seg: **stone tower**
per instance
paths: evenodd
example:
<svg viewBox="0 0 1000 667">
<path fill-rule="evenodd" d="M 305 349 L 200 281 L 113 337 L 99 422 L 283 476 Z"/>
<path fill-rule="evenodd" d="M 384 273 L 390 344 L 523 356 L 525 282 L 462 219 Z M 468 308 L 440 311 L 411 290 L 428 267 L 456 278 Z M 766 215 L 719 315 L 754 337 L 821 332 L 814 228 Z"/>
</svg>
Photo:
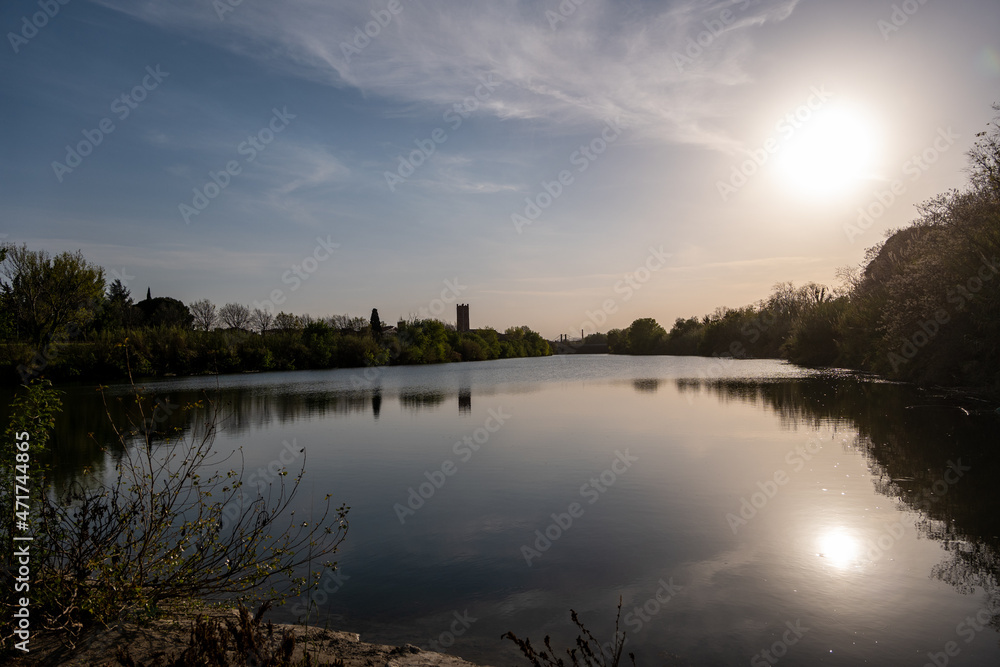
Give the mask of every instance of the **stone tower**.
<svg viewBox="0 0 1000 667">
<path fill-rule="evenodd" d="M 457 332 L 466 332 L 470 331 L 469 316 L 469 304 L 457 304 Z"/>
</svg>

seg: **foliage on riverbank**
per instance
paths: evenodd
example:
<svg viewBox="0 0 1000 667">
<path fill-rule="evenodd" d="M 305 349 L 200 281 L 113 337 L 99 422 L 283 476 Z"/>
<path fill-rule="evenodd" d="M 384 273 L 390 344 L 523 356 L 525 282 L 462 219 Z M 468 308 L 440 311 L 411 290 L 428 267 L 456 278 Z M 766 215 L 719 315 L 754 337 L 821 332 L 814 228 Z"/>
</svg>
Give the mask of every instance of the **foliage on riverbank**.
<svg viewBox="0 0 1000 667">
<path fill-rule="evenodd" d="M 305 472 L 305 451 L 294 452 L 301 465 L 293 476 L 282 466 L 275 481 L 245 488 L 242 450 L 220 453 L 214 446 L 219 413 L 211 401 L 204 401 L 209 412 L 201 427 L 176 440 L 158 429 L 160 405 L 134 386 L 131 395 L 117 399 L 128 410 L 128 419 L 113 424 L 114 441 L 98 443 L 115 449 L 108 462 L 114 471 L 85 471 L 67 484 L 55 484 L 51 469 L 44 465 L 50 431 L 61 407 L 60 392 L 41 379 L 20 388 L 13 402 L 0 460 L 0 501 L 12 508 L 17 494 L 19 512 L 0 519 L 0 542 L 24 549 L 18 567 L 28 572 L 17 586 L 22 597 L 2 602 L 7 621 L 0 625 L 0 639 L 6 651 L 20 643 L 29 648 L 30 637 L 41 631 L 58 632 L 70 647 L 84 629 L 129 621 L 142 623 L 157 617 L 164 605 L 191 600 L 286 600 L 314 590 L 346 534 L 348 506 L 332 507 L 329 495 L 311 516 L 295 516 L 294 501 Z M 31 610 L 27 625 L 14 615 L 13 606 Z M 16 543 L 15 536 L 31 538 Z"/>
<path fill-rule="evenodd" d="M 620 596 L 617 610 L 613 642 L 602 642 L 590 632 L 579 618 L 575 610 L 570 610 L 572 620 L 578 631 L 575 647 L 563 650 L 569 659 L 568 663 L 561 657 L 560 652 L 553 649 L 549 636 L 545 636 L 541 649 L 536 649 L 529 638 L 521 639 L 511 631 L 504 633 L 500 639 L 507 639 L 514 643 L 532 667 L 619 667 L 628 664 L 623 658 L 627 655 L 631 664 L 635 667 L 636 663 L 634 652 L 624 653 L 626 641 L 626 633 L 620 629 L 622 600 Z"/>
<path fill-rule="evenodd" d="M 768 298 L 741 308 L 718 308 L 711 315 L 676 320 L 668 333 L 652 318 L 637 319 L 630 327 L 608 332 L 609 351 L 620 354 L 661 354 L 785 358 L 803 365 L 848 367 L 876 372 L 890 378 L 925 383 L 998 387 L 1000 383 L 1000 146 L 1000 120 L 995 118 L 970 152 L 970 181 L 965 189 L 947 192 L 920 206 L 918 219 L 869 249 L 861 268 L 841 270 L 842 286 L 833 290 L 813 282 L 797 288 L 791 283 L 779 283 Z"/>
<path fill-rule="evenodd" d="M 0 328 L 0 379 L 10 385 L 42 374 L 55 380 L 84 379 L 90 382 L 123 379 L 129 374 L 123 348 L 127 345 L 130 367 L 137 376 L 153 376 L 335 368 L 395 364 L 420 364 L 550 355 L 549 345 L 540 335 L 526 327 L 510 327 L 503 334 L 489 328 L 460 333 L 450 326 L 433 319 L 402 321 L 395 327 L 372 327 L 368 320 L 338 316 L 322 319 L 281 313 L 275 318 L 264 318 L 255 326 L 245 319 L 234 324 L 211 319 L 199 326 L 195 316 L 208 302 L 196 302 L 189 307 L 173 298 L 148 298 L 133 305 L 127 291 L 116 281 L 98 300 L 89 297 L 64 314 L 24 313 L 13 308 L 4 311 L 5 321 Z M 24 332 L 41 329 L 24 324 L 37 318 L 50 322 L 40 339 Z M 13 301 L 16 290 L 8 289 L 7 301 Z M 62 325 L 52 325 L 51 320 L 62 317 Z"/>
</svg>

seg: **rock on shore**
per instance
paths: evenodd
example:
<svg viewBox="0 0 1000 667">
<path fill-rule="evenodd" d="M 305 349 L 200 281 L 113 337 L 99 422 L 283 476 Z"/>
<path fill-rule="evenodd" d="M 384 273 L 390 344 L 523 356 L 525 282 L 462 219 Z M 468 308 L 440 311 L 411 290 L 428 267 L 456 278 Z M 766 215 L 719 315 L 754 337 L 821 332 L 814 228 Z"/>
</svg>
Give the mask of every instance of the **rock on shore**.
<svg viewBox="0 0 1000 667">
<path fill-rule="evenodd" d="M 8 664 L 20 667 L 45 667 L 57 665 L 71 667 L 120 667 L 115 655 L 119 647 L 128 647 L 132 658 L 137 662 L 148 663 L 156 658 L 176 655 L 185 649 L 190 635 L 191 619 L 157 621 L 148 626 L 125 624 L 117 628 L 91 631 L 80 638 L 74 651 L 70 650 L 60 639 L 43 636 L 32 640 L 30 653 L 14 658 Z M 296 625 L 274 624 L 275 639 L 288 630 L 296 635 L 296 659 L 301 657 L 303 650 L 309 651 L 316 665 L 342 660 L 345 667 L 478 667 L 473 664 L 451 655 L 427 651 L 411 645 L 397 647 L 361 642 L 358 634 Z"/>
</svg>

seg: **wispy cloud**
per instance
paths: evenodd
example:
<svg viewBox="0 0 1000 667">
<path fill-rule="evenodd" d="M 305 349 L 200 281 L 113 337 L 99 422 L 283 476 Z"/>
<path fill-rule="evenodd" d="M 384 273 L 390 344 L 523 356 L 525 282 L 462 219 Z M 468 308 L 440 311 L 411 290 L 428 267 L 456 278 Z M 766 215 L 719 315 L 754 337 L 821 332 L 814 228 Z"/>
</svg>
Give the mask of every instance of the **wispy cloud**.
<svg viewBox="0 0 1000 667">
<path fill-rule="evenodd" d="M 516 192 L 520 187 L 516 184 L 507 182 L 485 175 L 476 175 L 476 171 L 484 171 L 483 166 L 492 166 L 491 161 L 478 156 L 474 159 L 464 155 L 448 155 L 439 153 L 430 159 L 425 177 L 414 179 L 412 185 L 423 186 L 436 191 L 469 194 L 492 194 L 504 192 Z"/>
<path fill-rule="evenodd" d="M 352 173 L 340 160 L 323 150 L 298 146 L 291 146 L 284 151 L 276 168 L 287 177 L 292 177 L 276 189 L 278 195 L 288 195 L 300 190 L 307 190 L 315 187 L 343 182 Z"/>
<path fill-rule="evenodd" d="M 114 269 L 124 267 L 127 272 L 151 271 L 210 272 L 222 271 L 240 275 L 251 276 L 259 274 L 262 267 L 280 267 L 299 258 L 292 252 L 250 252 L 244 249 L 236 250 L 222 245 L 207 245 L 200 247 L 177 244 L 164 244 L 151 249 L 149 248 L 110 243 L 82 242 L 74 239 L 47 238 L 43 239 L 25 239 L 29 246 L 47 246 L 60 249 L 81 250 L 88 258 L 100 264 L 103 258 L 115 258 L 105 263 L 105 268 Z"/>
<path fill-rule="evenodd" d="M 735 143 L 711 123 L 722 114 L 717 103 L 718 88 L 748 82 L 742 64 L 753 47 L 752 29 L 764 23 L 782 21 L 790 15 L 799 0 L 685 1 L 625 12 L 612 0 L 589 0 L 554 25 L 548 12 L 558 12 L 558 2 L 539 4 L 513 0 L 458 3 L 442 0 L 402 1 L 402 10 L 372 38 L 354 43 L 355 31 L 373 20 L 371 12 L 386 9 L 383 2 L 334 3 L 318 0 L 243 2 L 221 22 L 209 3 L 187 0 L 169 3 L 128 0 L 97 0 L 107 6 L 160 26 L 203 37 L 285 73 L 336 86 L 353 86 L 368 94 L 435 110 L 472 95 L 478 77 L 493 71 L 505 81 L 504 90 L 481 104 L 481 110 L 502 119 L 526 119 L 550 123 L 552 129 L 572 131 L 609 117 L 619 117 L 640 136 L 730 150 Z M 701 36 L 704 44 L 687 66 L 678 67 L 677 57 Z M 343 45 L 365 44 L 358 54 Z M 725 10 L 729 18 L 724 25 L 718 21 Z M 725 28 L 707 34 L 708 25 Z"/>
</svg>

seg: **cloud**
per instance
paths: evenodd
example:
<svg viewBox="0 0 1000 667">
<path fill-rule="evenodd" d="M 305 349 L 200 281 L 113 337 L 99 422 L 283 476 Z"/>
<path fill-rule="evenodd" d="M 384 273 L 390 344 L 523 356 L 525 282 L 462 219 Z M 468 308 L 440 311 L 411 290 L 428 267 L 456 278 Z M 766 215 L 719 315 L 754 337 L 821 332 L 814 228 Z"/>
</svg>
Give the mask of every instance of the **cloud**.
<svg viewBox="0 0 1000 667">
<path fill-rule="evenodd" d="M 124 268 L 124 274 L 150 271 L 215 274 L 219 272 L 250 276 L 258 275 L 262 267 L 280 267 L 299 258 L 292 252 L 278 252 L 273 250 L 254 252 L 229 248 L 225 244 L 196 247 L 187 245 L 164 243 L 151 248 L 113 243 L 89 242 L 60 238 L 33 238 L 24 240 L 29 247 L 49 247 L 55 253 L 80 249 L 90 261 L 103 265 L 110 271 Z"/>
<path fill-rule="evenodd" d="M 457 192 L 471 194 L 492 194 L 510 191 L 517 191 L 518 187 L 514 185 L 472 179 L 456 174 L 447 174 L 434 181 L 427 181 L 430 187 L 448 192 Z"/>
<path fill-rule="evenodd" d="M 737 271 L 743 271 L 753 268 L 772 269 L 778 266 L 796 266 L 816 264 L 823 262 L 825 258 L 821 257 L 797 256 L 776 256 L 752 259 L 714 262 L 700 262 L 679 266 L 665 267 L 662 271 L 671 272 L 700 272 L 718 269 Z"/>
<path fill-rule="evenodd" d="M 711 123 L 724 113 L 717 98 L 719 87 L 736 86 L 750 81 L 742 66 L 753 49 L 751 29 L 766 23 L 782 21 L 791 14 L 799 0 L 689 0 L 639 9 L 608 0 L 538 4 L 515 0 L 460 3 L 445 0 L 401 1 L 402 10 L 387 21 L 386 2 L 332 3 L 321 0 L 278 0 L 240 4 L 220 19 L 206 2 L 189 0 L 167 3 L 127 0 L 99 0 L 102 4 L 158 26 L 196 35 L 288 74 L 339 87 L 348 86 L 416 108 L 436 111 L 474 95 L 481 76 L 492 72 L 506 83 L 479 107 L 499 119 L 546 122 L 553 131 L 573 132 L 617 116 L 640 136 L 731 151 L 735 143 Z M 557 13 L 560 6 L 577 8 L 565 16 Z"/>
<path fill-rule="evenodd" d="M 340 160 L 321 149 L 290 145 L 282 151 L 281 156 L 272 167 L 286 178 L 291 174 L 292 178 L 276 188 L 276 193 L 282 196 L 320 186 L 342 182 L 352 173 Z"/>
<path fill-rule="evenodd" d="M 170 139 L 165 133 L 158 131 L 147 132 L 146 137 L 148 142 L 157 146 L 166 146 L 170 144 Z"/>
<path fill-rule="evenodd" d="M 412 179 L 412 184 L 422 186 L 437 191 L 466 194 L 493 194 L 503 192 L 516 192 L 520 187 L 516 184 L 503 182 L 484 176 L 478 177 L 472 172 L 483 171 L 485 167 L 493 166 L 490 160 L 482 157 L 472 158 L 460 155 L 449 155 L 438 153 L 428 161 L 425 177 Z"/>
</svg>

